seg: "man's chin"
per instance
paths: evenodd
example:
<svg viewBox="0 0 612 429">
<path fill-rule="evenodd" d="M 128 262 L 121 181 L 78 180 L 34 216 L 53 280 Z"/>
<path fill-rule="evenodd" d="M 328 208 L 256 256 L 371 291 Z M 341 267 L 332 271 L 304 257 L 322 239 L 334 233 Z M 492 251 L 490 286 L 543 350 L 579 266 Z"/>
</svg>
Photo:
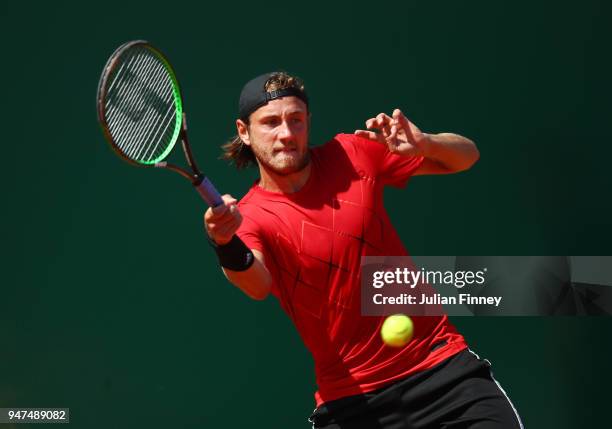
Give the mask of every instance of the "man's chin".
<svg viewBox="0 0 612 429">
<path fill-rule="evenodd" d="M 292 161 L 276 163 L 275 164 L 269 163 L 266 164 L 267 169 L 276 174 L 280 176 L 286 176 L 298 173 L 303 170 L 308 166 L 310 159 L 311 158 L 307 155 L 298 161 Z"/>
<path fill-rule="evenodd" d="M 295 164 L 276 167 L 277 166 L 267 166 L 276 174 L 282 176 L 286 176 L 290 175 L 295 174 L 301 171 L 306 167 L 307 163 L 297 165 Z"/>
</svg>

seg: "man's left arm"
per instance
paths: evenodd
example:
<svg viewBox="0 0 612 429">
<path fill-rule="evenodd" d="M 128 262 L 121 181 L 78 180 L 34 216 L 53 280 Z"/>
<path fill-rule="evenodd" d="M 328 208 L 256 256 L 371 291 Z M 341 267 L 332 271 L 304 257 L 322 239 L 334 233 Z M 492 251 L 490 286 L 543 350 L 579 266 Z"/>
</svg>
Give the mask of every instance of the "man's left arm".
<svg viewBox="0 0 612 429">
<path fill-rule="evenodd" d="M 421 156 L 425 158 L 422 164 L 415 170 L 414 175 L 442 174 L 455 173 L 469 169 L 479 158 L 479 152 L 474 142 L 467 138 L 453 133 L 428 134 L 423 132 L 405 117 L 399 109 L 395 109 L 392 116 L 381 113 L 374 118 L 366 120 L 366 127 L 377 131 L 357 130 L 355 134 L 381 143 L 387 146 L 390 152 L 400 155 L 414 157 Z"/>
<path fill-rule="evenodd" d="M 424 160 L 420 167 L 415 171 L 414 175 L 445 174 L 454 173 L 467 170 L 472 167 L 479 158 L 479 152 L 474 142 L 467 138 L 457 134 L 449 133 L 441 133 L 439 134 L 424 134 L 423 151 Z"/>
</svg>

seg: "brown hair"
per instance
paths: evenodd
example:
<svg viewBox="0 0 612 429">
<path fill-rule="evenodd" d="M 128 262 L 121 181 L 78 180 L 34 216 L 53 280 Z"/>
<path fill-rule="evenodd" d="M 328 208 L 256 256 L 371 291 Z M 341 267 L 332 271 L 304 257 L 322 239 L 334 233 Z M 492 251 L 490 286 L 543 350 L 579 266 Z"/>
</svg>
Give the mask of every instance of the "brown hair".
<svg viewBox="0 0 612 429">
<path fill-rule="evenodd" d="M 257 164 L 256 158 L 251 148 L 243 142 L 244 141 L 237 135 L 221 146 L 223 152 L 220 158 L 234 163 L 237 169 L 241 169 Z M 266 92 L 289 88 L 295 88 L 304 91 L 304 85 L 302 80 L 298 77 L 290 75 L 284 72 L 276 72 L 266 81 L 265 88 Z M 245 121 L 247 128 L 249 125 L 249 117 Z"/>
</svg>

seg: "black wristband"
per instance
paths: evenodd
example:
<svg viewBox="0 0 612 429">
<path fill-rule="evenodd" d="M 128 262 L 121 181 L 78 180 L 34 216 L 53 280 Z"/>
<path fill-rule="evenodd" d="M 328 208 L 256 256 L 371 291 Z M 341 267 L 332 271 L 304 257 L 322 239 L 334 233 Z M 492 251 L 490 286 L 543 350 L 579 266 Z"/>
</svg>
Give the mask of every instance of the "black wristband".
<svg viewBox="0 0 612 429">
<path fill-rule="evenodd" d="M 208 241 L 216 252 L 220 265 L 223 267 L 233 271 L 244 271 L 251 267 L 254 262 L 254 256 L 252 252 L 238 236 L 234 235 L 228 243 L 221 245 L 217 244 L 209 238 Z"/>
</svg>

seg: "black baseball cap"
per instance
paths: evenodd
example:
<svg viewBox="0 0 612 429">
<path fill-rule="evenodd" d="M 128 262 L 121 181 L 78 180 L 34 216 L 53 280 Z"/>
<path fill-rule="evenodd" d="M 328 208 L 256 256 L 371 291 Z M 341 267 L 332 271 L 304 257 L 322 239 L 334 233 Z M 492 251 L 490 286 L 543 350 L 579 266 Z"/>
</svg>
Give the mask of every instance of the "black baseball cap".
<svg viewBox="0 0 612 429">
<path fill-rule="evenodd" d="M 308 107 L 308 98 L 306 92 L 296 87 L 291 87 L 267 92 L 265 86 L 269 79 L 275 75 L 279 74 L 279 72 L 271 72 L 259 76 L 246 83 L 241 92 L 239 102 L 239 113 L 240 119 L 246 121 L 250 115 L 259 108 L 267 104 L 269 101 L 287 96 L 296 96 L 304 102 Z"/>
</svg>

